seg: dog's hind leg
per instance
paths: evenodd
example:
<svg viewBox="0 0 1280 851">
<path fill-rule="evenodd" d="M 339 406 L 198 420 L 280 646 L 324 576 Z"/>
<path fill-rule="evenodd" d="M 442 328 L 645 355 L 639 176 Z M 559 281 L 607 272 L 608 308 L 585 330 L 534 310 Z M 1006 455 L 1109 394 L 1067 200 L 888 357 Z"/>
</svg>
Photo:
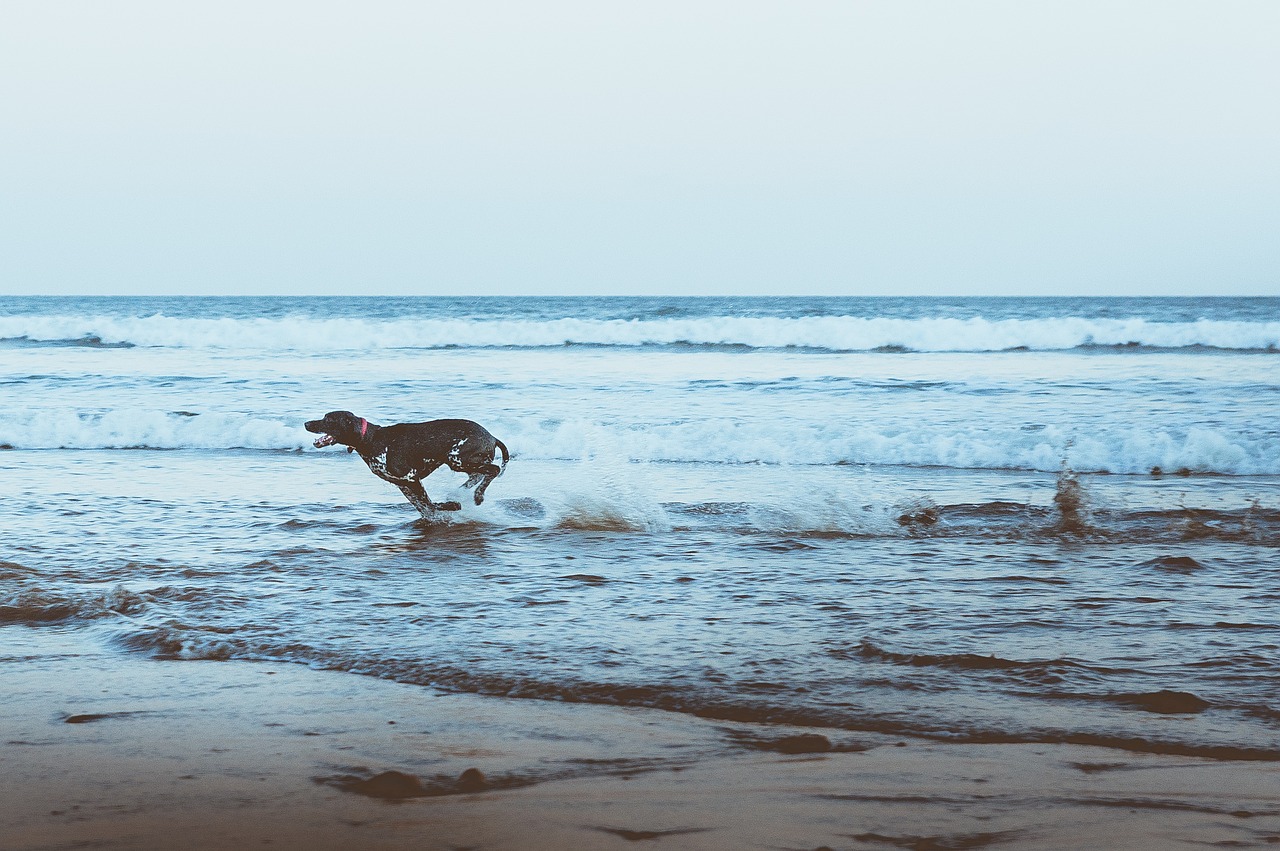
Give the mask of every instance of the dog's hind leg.
<svg viewBox="0 0 1280 851">
<path fill-rule="evenodd" d="M 476 505 L 482 505 L 486 489 L 498 475 L 502 472 L 500 468 L 492 463 L 482 465 L 478 471 L 463 471 L 471 473 L 468 484 L 477 483 L 473 496 Z"/>
<path fill-rule="evenodd" d="M 485 491 L 494 479 L 502 473 L 502 468 L 491 462 L 495 451 L 493 446 L 489 444 L 487 452 L 477 447 L 462 451 L 464 441 L 454 448 L 446 462 L 452 470 L 470 475 L 462 487 L 467 488 L 475 487 L 473 498 L 477 506 L 483 503 Z"/>
<path fill-rule="evenodd" d="M 494 464 L 481 462 L 466 465 L 460 464 L 450 467 L 458 472 L 468 473 L 469 477 L 463 485 L 464 489 L 475 487 L 474 497 L 475 505 L 482 505 L 485 491 L 491 482 L 501 473 L 501 469 Z"/>
</svg>

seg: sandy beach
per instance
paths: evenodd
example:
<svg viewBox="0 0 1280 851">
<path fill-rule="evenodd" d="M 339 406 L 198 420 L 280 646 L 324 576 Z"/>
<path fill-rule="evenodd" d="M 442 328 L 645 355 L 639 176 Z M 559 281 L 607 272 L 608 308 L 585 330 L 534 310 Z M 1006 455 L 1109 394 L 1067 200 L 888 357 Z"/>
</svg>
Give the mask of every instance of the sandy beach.
<svg viewBox="0 0 1280 851">
<path fill-rule="evenodd" d="M 1271 763 L 1212 761 L 1062 745 L 963 745 L 711 721 L 658 711 L 449 695 L 351 674 L 245 661 L 166 662 L 120 657 L 57 630 L 27 629 L 22 652 L 3 658 L 0 845 L 8 851 L 65 848 L 547 849 L 652 847 L 666 849 L 858 849 L 1263 847 L 1280 842 L 1280 809 L 1275 792 L 1280 773 Z"/>
</svg>

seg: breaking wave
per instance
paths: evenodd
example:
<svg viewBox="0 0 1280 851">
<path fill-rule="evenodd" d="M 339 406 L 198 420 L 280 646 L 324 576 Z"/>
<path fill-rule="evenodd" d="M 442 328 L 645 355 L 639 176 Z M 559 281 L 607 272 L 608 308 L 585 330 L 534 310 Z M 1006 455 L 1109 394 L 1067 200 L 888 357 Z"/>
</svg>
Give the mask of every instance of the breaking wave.
<svg viewBox="0 0 1280 851">
<path fill-rule="evenodd" d="M 150 411 L 134 409 L 87 413 L 64 409 L 40 409 L 25 411 L 11 409 L 0 414 L 0 446 L 13 449 L 190 449 L 213 450 L 240 449 L 300 449 L 310 444 L 306 431 L 279 420 L 234 413 L 205 413 Z"/>
<path fill-rule="evenodd" d="M 1077 472 L 1251 475 L 1280 475 L 1280 434 L 1246 435 L 1208 428 L 1168 429 L 1131 426 L 1102 426 L 1083 437 L 1067 427 L 1050 426 L 1035 432 L 994 422 L 961 429 L 944 424 L 872 425 L 845 422 L 813 424 L 700 420 L 658 424 L 608 426 L 586 421 L 515 418 L 494 420 L 492 427 L 520 457 L 548 460 L 618 457 L 643 462 L 804 465 L 876 465 L 1058 472 L 1065 457 Z M 0 446 L 11 449 L 311 450 L 312 436 L 300 428 L 303 421 L 233 412 L 201 413 L 130 409 L 91 413 L 69 409 L 11 409 L 0 413 Z M 590 515 L 590 495 L 584 495 L 583 512 Z"/>
<path fill-rule="evenodd" d="M 1280 350 L 1280 321 L 1239 321 L 1202 319 L 1190 322 L 1156 322 L 1140 318 L 1092 318 L 1070 317 L 1025 319 L 856 317 L 850 316 L 771 317 L 710 316 L 695 318 L 637 319 L 478 319 L 456 318 L 376 320 L 357 318 L 180 318 L 157 314 L 144 317 L 96 315 L 24 315 L 0 317 L 0 340 L 11 345 L 89 346 L 105 348 L 157 347 L 311 352 L 489 347 L 640 346 L 732 347 L 750 349 L 788 348 L 834 352 L 972 352 L 1090 348 L 1212 349 L 1274 352 Z"/>
</svg>

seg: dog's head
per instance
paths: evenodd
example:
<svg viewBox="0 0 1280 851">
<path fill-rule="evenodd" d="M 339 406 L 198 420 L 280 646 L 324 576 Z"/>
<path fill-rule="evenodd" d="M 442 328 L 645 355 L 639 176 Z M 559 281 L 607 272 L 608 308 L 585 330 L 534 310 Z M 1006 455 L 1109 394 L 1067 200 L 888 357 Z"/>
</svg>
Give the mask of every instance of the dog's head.
<svg viewBox="0 0 1280 851">
<path fill-rule="evenodd" d="M 314 447 L 321 448 L 336 444 L 353 446 L 364 436 L 368 428 L 368 421 L 348 411 L 334 411 L 327 413 L 322 419 L 305 422 L 304 426 L 307 431 L 321 435 L 314 442 Z"/>
</svg>

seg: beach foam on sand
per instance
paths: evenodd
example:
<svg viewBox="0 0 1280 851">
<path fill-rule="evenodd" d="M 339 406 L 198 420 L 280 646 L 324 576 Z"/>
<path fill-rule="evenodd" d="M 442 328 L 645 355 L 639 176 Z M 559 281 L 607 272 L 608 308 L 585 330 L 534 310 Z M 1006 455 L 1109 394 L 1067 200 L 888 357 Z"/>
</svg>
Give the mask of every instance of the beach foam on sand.
<svg viewBox="0 0 1280 851">
<path fill-rule="evenodd" d="M 157 661 L 121 654 L 68 631 L 9 627 L 0 664 L 0 849 L 124 848 L 131 849 L 710 849 L 860 849 L 1273 847 L 1280 842 L 1280 769 L 1273 763 L 1216 761 L 1061 745 L 950 745 L 929 741 L 714 721 L 658 711 L 446 694 L 358 675 L 268 663 Z"/>
</svg>

